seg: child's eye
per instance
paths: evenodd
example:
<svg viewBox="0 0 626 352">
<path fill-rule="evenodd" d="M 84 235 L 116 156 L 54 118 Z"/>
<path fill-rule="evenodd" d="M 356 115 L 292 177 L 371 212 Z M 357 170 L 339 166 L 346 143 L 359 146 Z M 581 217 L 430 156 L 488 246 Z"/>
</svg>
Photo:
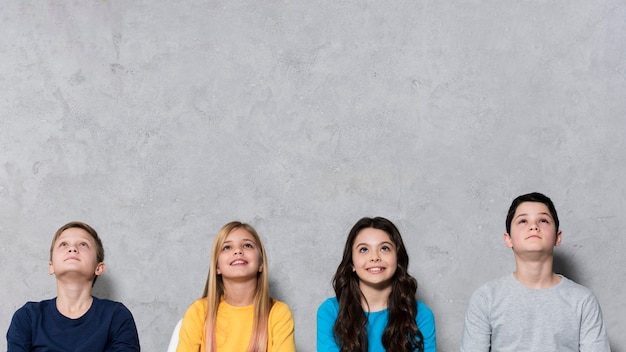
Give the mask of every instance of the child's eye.
<svg viewBox="0 0 626 352">
<path fill-rule="evenodd" d="M 359 253 L 365 253 L 369 250 L 365 247 L 362 247 L 358 249 Z"/>
<path fill-rule="evenodd" d="M 59 245 L 59 247 L 62 247 L 67 246 L 67 243 L 65 242 L 61 242 Z"/>
<path fill-rule="evenodd" d="M 518 221 L 519 224 L 523 224 L 527 222 L 526 221 L 525 219 L 522 219 Z"/>
<path fill-rule="evenodd" d="M 549 223 L 549 220 L 545 219 L 541 219 L 541 222 L 545 223 Z"/>
<path fill-rule="evenodd" d="M 231 249 L 231 246 L 230 245 L 226 245 L 223 247 L 223 251 L 226 251 Z"/>
<path fill-rule="evenodd" d="M 249 249 L 250 249 L 254 248 L 252 244 L 248 243 L 247 243 L 242 247 Z"/>
<path fill-rule="evenodd" d="M 84 242 L 80 244 L 80 246 L 85 247 L 89 248 L 87 247 L 89 247 L 88 243 Z"/>
<path fill-rule="evenodd" d="M 386 252 L 390 251 L 390 247 L 388 246 L 385 246 L 381 247 L 381 250 L 385 252 Z"/>
</svg>

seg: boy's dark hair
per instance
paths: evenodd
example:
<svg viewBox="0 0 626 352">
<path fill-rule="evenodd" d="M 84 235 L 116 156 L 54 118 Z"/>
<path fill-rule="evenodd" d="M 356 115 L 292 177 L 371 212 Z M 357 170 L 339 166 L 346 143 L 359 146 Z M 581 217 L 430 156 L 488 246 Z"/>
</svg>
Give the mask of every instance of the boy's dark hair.
<svg viewBox="0 0 626 352">
<path fill-rule="evenodd" d="M 511 224 L 517 208 L 521 204 L 525 202 L 537 202 L 546 205 L 555 223 L 557 233 L 559 229 L 559 221 L 556 209 L 551 199 L 543 194 L 536 192 L 521 195 L 514 199 L 508 211 L 506 219 L 506 230 L 510 235 Z"/>
<path fill-rule="evenodd" d="M 50 251 L 50 261 L 52 261 L 52 257 L 55 244 L 56 241 L 65 230 L 72 228 L 78 228 L 83 230 L 87 232 L 93 239 L 96 246 L 96 250 L 97 262 L 100 263 L 104 261 L 104 250 L 102 242 L 97 233 L 91 226 L 85 223 L 77 221 L 73 221 L 64 225 L 57 230 L 52 240 Z M 96 278 L 97 280 L 97 275 L 94 275 L 94 279 L 92 285 L 95 284 Z"/>
<path fill-rule="evenodd" d="M 359 287 L 359 278 L 353 270 L 352 249 L 355 240 L 362 229 L 371 228 L 381 230 L 387 233 L 397 249 L 397 266 L 392 285 L 392 290 L 388 300 L 389 320 L 382 337 L 382 343 L 387 351 L 424 351 L 423 336 L 416 323 L 417 309 L 416 297 L 417 281 L 408 272 L 409 258 L 400 233 L 396 226 L 390 220 L 380 217 L 370 218 L 366 217 L 359 220 L 350 231 L 346 241 L 342 260 L 333 279 L 333 285 L 339 305 L 339 311 L 333 329 L 337 342 L 341 347 L 341 352 L 367 351 L 367 316 L 363 311 L 361 304 L 363 295 Z"/>
</svg>

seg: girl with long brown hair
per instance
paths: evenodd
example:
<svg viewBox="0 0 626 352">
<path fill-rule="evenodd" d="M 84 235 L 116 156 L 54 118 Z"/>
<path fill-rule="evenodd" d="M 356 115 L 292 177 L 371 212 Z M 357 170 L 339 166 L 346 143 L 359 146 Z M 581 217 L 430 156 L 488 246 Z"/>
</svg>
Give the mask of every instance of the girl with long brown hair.
<svg viewBox="0 0 626 352">
<path fill-rule="evenodd" d="M 433 313 L 426 305 L 416 299 L 417 281 L 408 272 L 408 256 L 399 231 L 391 221 L 381 217 L 360 219 L 351 229 L 346 242 L 342 260 L 333 279 L 333 286 L 337 297 L 327 299 L 319 308 L 317 315 L 317 351 L 366 352 L 403 351 L 436 352 L 436 333 Z"/>
</svg>

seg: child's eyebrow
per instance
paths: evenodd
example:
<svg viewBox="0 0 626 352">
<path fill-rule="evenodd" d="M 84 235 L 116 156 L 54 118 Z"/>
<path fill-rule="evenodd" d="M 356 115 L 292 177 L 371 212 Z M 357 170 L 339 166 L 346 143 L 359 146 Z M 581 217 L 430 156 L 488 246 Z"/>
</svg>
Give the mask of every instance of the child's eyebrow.
<svg viewBox="0 0 626 352">
<path fill-rule="evenodd" d="M 391 242 L 387 241 L 384 241 L 377 244 L 374 244 L 374 246 L 387 245 L 393 246 L 395 245 Z M 365 243 L 359 243 L 354 245 L 356 246 L 354 247 L 364 246 L 368 246 L 371 244 Z"/>
<path fill-rule="evenodd" d="M 552 218 L 552 217 L 550 213 L 543 212 L 541 212 L 536 215 L 545 215 L 551 218 Z M 515 216 L 515 219 L 523 216 L 528 216 L 528 214 L 527 213 L 523 213 L 521 214 L 517 214 L 519 215 Z"/>
<path fill-rule="evenodd" d="M 241 242 L 247 242 L 255 244 L 257 243 L 253 240 L 251 239 L 242 239 Z M 224 244 L 230 243 L 234 243 L 236 241 L 230 240 L 226 240 L 225 242 L 224 240 Z"/>
<path fill-rule="evenodd" d="M 76 242 L 85 242 L 94 243 L 93 239 L 92 239 L 88 237 L 80 237 L 76 239 Z M 57 244 L 59 242 L 66 242 L 71 241 L 66 237 L 61 237 L 56 240 Z"/>
</svg>

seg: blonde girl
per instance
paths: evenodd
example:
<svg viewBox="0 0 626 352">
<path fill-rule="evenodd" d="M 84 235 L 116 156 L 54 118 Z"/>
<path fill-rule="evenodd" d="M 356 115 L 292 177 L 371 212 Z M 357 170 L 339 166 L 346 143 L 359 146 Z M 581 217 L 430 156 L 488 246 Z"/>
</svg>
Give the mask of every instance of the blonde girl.
<svg viewBox="0 0 626 352">
<path fill-rule="evenodd" d="M 295 352 L 294 325 L 293 316 L 287 304 L 276 300 L 270 296 L 267 257 L 259 236 L 253 226 L 236 221 L 223 226 L 217 234 L 213 242 L 209 272 L 202 297 L 194 302 L 187 310 L 183 319 L 177 352 L 227 352 L 238 351 L 261 352 Z"/>
</svg>

